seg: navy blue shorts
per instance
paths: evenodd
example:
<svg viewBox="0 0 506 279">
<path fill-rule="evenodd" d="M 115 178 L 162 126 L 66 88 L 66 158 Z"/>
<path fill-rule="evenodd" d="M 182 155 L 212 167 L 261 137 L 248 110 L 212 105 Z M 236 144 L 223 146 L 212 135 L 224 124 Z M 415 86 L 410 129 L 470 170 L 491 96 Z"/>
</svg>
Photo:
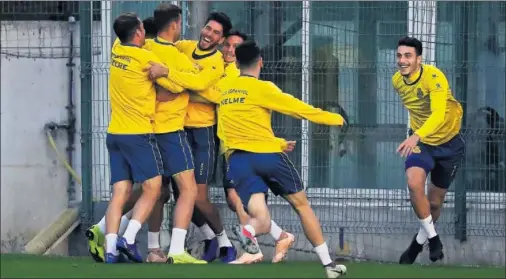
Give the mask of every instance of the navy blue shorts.
<svg viewBox="0 0 506 279">
<path fill-rule="evenodd" d="M 453 181 L 457 171 L 461 164 L 465 155 L 465 143 L 463 137 L 459 134 L 447 142 L 437 146 L 428 145 L 420 142 L 412 151 L 405 161 L 405 168 L 406 170 L 411 167 L 419 167 L 425 170 L 426 174 L 430 174 L 432 184 L 439 188 L 448 189 Z"/>
<path fill-rule="evenodd" d="M 305 190 L 302 181 L 298 172 L 293 164 L 285 153 L 254 153 L 243 151 L 236 151 L 229 157 L 230 176 L 234 182 L 235 188 L 244 205 L 247 206 L 251 195 L 257 193 L 267 193 L 269 188 L 274 194 L 283 196 L 300 192 Z"/>
<path fill-rule="evenodd" d="M 214 170 L 216 149 L 215 126 L 209 126 L 211 127 L 195 128 L 185 128 L 187 135 L 188 141 L 192 150 L 195 169 L 195 177 L 197 184 L 208 184 L 212 178 Z"/>
<path fill-rule="evenodd" d="M 132 135 L 120 135 L 107 133 L 106 144 L 109 153 L 111 177 L 111 185 L 117 182 L 127 180 L 142 183 L 147 180 L 164 174 L 164 169 L 160 151 L 154 134 Z"/>
<path fill-rule="evenodd" d="M 227 189 L 231 189 L 235 188 L 233 179 L 232 179 L 229 166 L 225 158 L 225 155 L 222 155 L 222 167 L 223 181 L 222 181 L 225 192 L 226 193 L 227 193 Z"/>
<path fill-rule="evenodd" d="M 173 132 L 160 134 L 155 135 L 160 149 L 164 167 L 164 172 L 165 176 L 172 176 L 187 170 L 193 170 L 194 166 L 192 154 L 190 146 L 187 139 L 186 132 L 184 131 L 177 131 Z"/>
</svg>

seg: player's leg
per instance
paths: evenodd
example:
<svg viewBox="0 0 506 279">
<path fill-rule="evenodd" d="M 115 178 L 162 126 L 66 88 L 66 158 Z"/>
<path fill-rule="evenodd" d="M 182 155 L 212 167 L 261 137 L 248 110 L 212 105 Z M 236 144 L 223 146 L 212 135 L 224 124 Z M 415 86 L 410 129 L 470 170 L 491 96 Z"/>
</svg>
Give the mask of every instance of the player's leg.
<svg viewBox="0 0 506 279">
<path fill-rule="evenodd" d="M 106 228 L 106 216 L 104 215 L 99 222 L 91 226 L 85 231 L 85 235 L 88 241 L 90 254 L 93 259 L 98 262 L 103 262 L 105 253 L 104 249 Z M 131 209 L 132 209 L 135 202 L 140 195 L 139 189 L 137 189 L 132 192 L 123 210 L 123 215 L 121 218 L 119 228 L 118 235 L 122 235 L 124 232 L 132 215 Z"/>
<path fill-rule="evenodd" d="M 325 268 L 326 274 L 328 278 L 336 278 L 346 273 L 346 267 L 343 265 L 338 265 L 331 259 L 328 248 L 323 235 L 319 221 L 311 207 L 307 198 L 301 178 L 293 164 L 289 159 L 287 155 L 282 152 L 277 154 L 272 154 L 271 165 L 268 171 L 269 187 L 274 194 L 279 195 L 289 202 L 299 217 L 306 237 L 311 243 L 322 264 Z"/>
<path fill-rule="evenodd" d="M 425 187 L 427 175 L 431 172 L 434 167 L 435 163 L 432 153 L 432 147 L 419 142 L 418 147 L 415 147 L 410 155 L 406 158 L 405 165 L 405 169 L 410 198 L 413 209 L 420 223 L 420 230 L 413 238 L 411 243 L 407 250 L 401 255 L 399 262 L 401 264 L 412 264 L 416 259 L 419 253 L 423 250 L 423 246 L 429 237 L 437 241 L 439 238 L 436 233 L 430 209 L 429 201 L 425 193 Z"/>
<path fill-rule="evenodd" d="M 208 197 L 208 183 L 212 177 L 214 168 L 216 147 L 215 136 L 215 129 L 213 125 L 212 127 L 186 129 L 192 138 L 191 145 L 194 157 L 195 167 L 195 178 L 197 183 L 198 191 L 196 205 L 200 213 L 204 215 L 208 224 L 216 235 L 220 250 L 219 254 L 222 261 L 227 262 L 235 260 L 237 252 L 230 241 L 223 227 L 219 213 L 216 207 L 210 201 Z"/>
<path fill-rule="evenodd" d="M 132 217 L 123 236 L 118 239 L 117 248 L 131 260 L 137 262 L 143 262 L 143 259 L 138 250 L 135 242 L 136 236 L 142 225 L 149 217 L 158 199 L 160 198 L 163 172 L 163 165 L 159 148 L 155 137 L 152 133 L 147 135 L 123 136 L 124 140 L 120 146 L 120 150 L 129 163 L 134 181 L 142 182 L 142 193 L 138 200 L 135 204 Z"/>
<path fill-rule="evenodd" d="M 198 260 L 193 257 L 185 251 L 185 241 L 188 228 L 189 228 L 197 194 L 197 189 L 195 180 L 193 160 L 190 147 L 187 140 L 186 134 L 183 130 L 169 133 L 157 135 L 160 145 L 165 164 L 165 169 L 166 175 L 171 177 L 174 183 L 173 188 L 175 191 L 176 202 L 172 216 L 173 220 L 173 226 L 168 257 L 170 262 L 178 264 L 181 263 L 192 263 L 201 264 L 207 262 Z"/>
<path fill-rule="evenodd" d="M 106 144 L 109 154 L 110 161 L 111 183 L 113 192 L 111 201 L 109 203 L 105 216 L 105 222 L 106 226 L 105 231 L 105 236 L 106 252 L 104 261 L 107 263 L 115 263 L 121 260 L 117 245 L 119 226 L 123 208 L 128 199 L 129 198 L 132 186 L 132 176 L 128 162 L 121 151 L 118 141 L 122 139 L 116 135 L 107 134 Z"/>
<path fill-rule="evenodd" d="M 155 205 L 151 214 L 148 220 L 148 255 L 145 262 L 154 263 L 163 263 L 167 262 L 167 258 L 161 249 L 160 242 L 160 231 L 163 220 L 164 205 L 168 200 L 170 195 L 169 188 L 170 179 L 164 178 L 162 190 L 160 198 Z"/>
</svg>

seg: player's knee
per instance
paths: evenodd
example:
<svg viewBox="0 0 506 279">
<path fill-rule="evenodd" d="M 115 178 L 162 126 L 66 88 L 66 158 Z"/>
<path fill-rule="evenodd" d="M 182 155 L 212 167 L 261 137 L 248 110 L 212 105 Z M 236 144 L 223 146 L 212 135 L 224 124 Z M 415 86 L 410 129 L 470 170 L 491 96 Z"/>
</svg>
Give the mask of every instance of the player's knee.
<svg viewBox="0 0 506 279">
<path fill-rule="evenodd" d="M 426 177 L 425 170 L 421 168 L 417 167 L 412 167 L 408 169 L 407 168 L 406 172 L 408 188 L 409 188 L 410 192 L 415 193 L 425 193 L 425 187 Z"/>
<path fill-rule="evenodd" d="M 430 205 L 430 210 L 432 211 L 436 211 L 440 209 L 442 205 L 442 202 L 438 200 L 437 201 L 431 200 L 429 201 Z"/>
<path fill-rule="evenodd" d="M 117 198 L 126 202 L 130 196 L 132 192 L 132 186 L 130 182 L 125 181 L 121 181 L 116 183 L 113 185 L 113 196 Z"/>
<path fill-rule="evenodd" d="M 155 198 L 155 199 L 159 199 L 161 194 L 162 177 L 161 176 L 157 176 L 157 177 L 152 178 L 144 182 L 142 187 L 143 189 L 143 194 L 146 194 L 151 196 Z"/>
</svg>

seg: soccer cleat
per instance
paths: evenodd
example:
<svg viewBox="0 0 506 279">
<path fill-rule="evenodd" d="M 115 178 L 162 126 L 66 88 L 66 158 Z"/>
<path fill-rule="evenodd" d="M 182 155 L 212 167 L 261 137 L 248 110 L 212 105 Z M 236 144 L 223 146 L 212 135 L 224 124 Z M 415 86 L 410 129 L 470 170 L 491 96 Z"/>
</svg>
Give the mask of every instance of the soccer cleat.
<svg viewBox="0 0 506 279">
<path fill-rule="evenodd" d="M 437 235 L 432 238 L 429 238 L 428 243 L 429 241 L 429 257 L 432 262 L 435 262 L 444 258 L 443 247 L 443 245 L 439 237 L 439 235 Z"/>
<path fill-rule="evenodd" d="M 416 240 L 417 234 L 415 234 L 409 247 L 404 251 L 399 260 L 399 264 L 413 264 L 418 256 L 422 251 L 423 249 L 423 245 L 418 243 Z"/>
<path fill-rule="evenodd" d="M 237 259 L 237 250 L 234 248 L 236 247 L 221 247 L 220 250 L 219 257 L 223 263 L 229 263 Z"/>
<path fill-rule="evenodd" d="M 281 238 L 276 242 L 275 253 L 275 254 L 272 260 L 272 263 L 277 263 L 281 262 L 285 258 L 287 254 L 289 249 L 294 245 L 295 239 L 294 235 L 283 231 L 283 235 L 285 235 L 285 237 Z"/>
<path fill-rule="evenodd" d="M 171 254 L 168 254 L 167 257 L 168 258 L 167 263 L 180 264 L 207 264 L 207 262 L 206 261 L 197 259 L 190 255 L 189 253 L 185 251 L 186 252 L 179 254 L 175 255 Z"/>
<path fill-rule="evenodd" d="M 142 263 L 143 259 L 138 250 L 135 243 L 133 244 L 128 244 L 125 238 L 124 237 L 120 237 L 117 242 L 116 246 L 119 251 L 123 254 L 128 257 L 128 259 L 134 262 L 138 263 Z"/>
<path fill-rule="evenodd" d="M 325 266 L 326 278 L 337 278 L 347 273 L 347 269 L 346 266 L 342 265 L 337 265 L 336 263 L 332 263 L 330 264 Z"/>
<path fill-rule="evenodd" d="M 204 243 L 205 244 L 204 253 L 202 257 L 202 260 L 204 260 L 209 263 L 210 262 L 215 261 L 218 248 L 218 242 L 216 237 L 210 240 L 205 240 Z"/>
<path fill-rule="evenodd" d="M 254 254 L 246 253 L 246 252 L 242 254 L 239 258 L 234 261 L 230 262 L 229 264 L 253 264 L 259 262 L 261 262 L 263 259 L 263 255 L 261 251 L 258 253 Z"/>
<path fill-rule="evenodd" d="M 247 252 L 253 254 L 259 253 L 260 249 L 258 244 L 255 238 L 250 232 L 238 225 L 233 227 L 233 231 L 234 233 L 238 238 L 240 242 L 243 249 Z"/>
<path fill-rule="evenodd" d="M 124 263 L 129 261 L 121 254 L 117 255 L 115 255 L 111 253 L 106 253 L 104 262 L 107 264 Z"/>
<path fill-rule="evenodd" d="M 168 259 L 164 253 L 159 248 L 157 249 L 149 249 L 149 252 L 147 257 L 146 260 L 147 263 L 166 263 Z"/>
<path fill-rule="evenodd" d="M 105 240 L 104 234 L 100 231 L 100 229 L 98 225 L 94 225 L 92 226 L 86 230 L 85 235 L 87 237 L 89 246 L 89 252 L 92 258 L 97 262 L 104 262 L 105 259 L 104 254 L 105 252 L 103 247 Z"/>
</svg>

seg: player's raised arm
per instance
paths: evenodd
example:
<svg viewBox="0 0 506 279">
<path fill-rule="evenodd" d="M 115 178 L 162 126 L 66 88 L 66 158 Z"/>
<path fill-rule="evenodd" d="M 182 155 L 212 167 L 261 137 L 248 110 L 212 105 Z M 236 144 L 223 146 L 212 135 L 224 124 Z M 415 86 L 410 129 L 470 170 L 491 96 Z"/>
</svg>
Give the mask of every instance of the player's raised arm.
<svg viewBox="0 0 506 279">
<path fill-rule="evenodd" d="M 422 139 L 426 138 L 438 130 L 444 122 L 447 107 L 449 86 L 448 82 L 444 74 L 439 70 L 438 73 L 434 74 L 430 78 L 426 79 L 425 85 L 429 92 L 431 113 L 429 118 L 425 122 L 415 133 Z"/>
<path fill-rule="evenodd" d="M 271 83 L 267 83 L 266 90 L 261 93 L 263 94 L 254 99 L 261 105 L 261 106 L 299 119 L 306 119 L 312 122 L 320 124 L 336 126 L 340 126 L 344 124 L 344 119 L 340 114 L 328 112 L 318 108 L 316 108 L 296 98 L 289 94 L 282 92 L 278 87 Z"/>
</svg>

